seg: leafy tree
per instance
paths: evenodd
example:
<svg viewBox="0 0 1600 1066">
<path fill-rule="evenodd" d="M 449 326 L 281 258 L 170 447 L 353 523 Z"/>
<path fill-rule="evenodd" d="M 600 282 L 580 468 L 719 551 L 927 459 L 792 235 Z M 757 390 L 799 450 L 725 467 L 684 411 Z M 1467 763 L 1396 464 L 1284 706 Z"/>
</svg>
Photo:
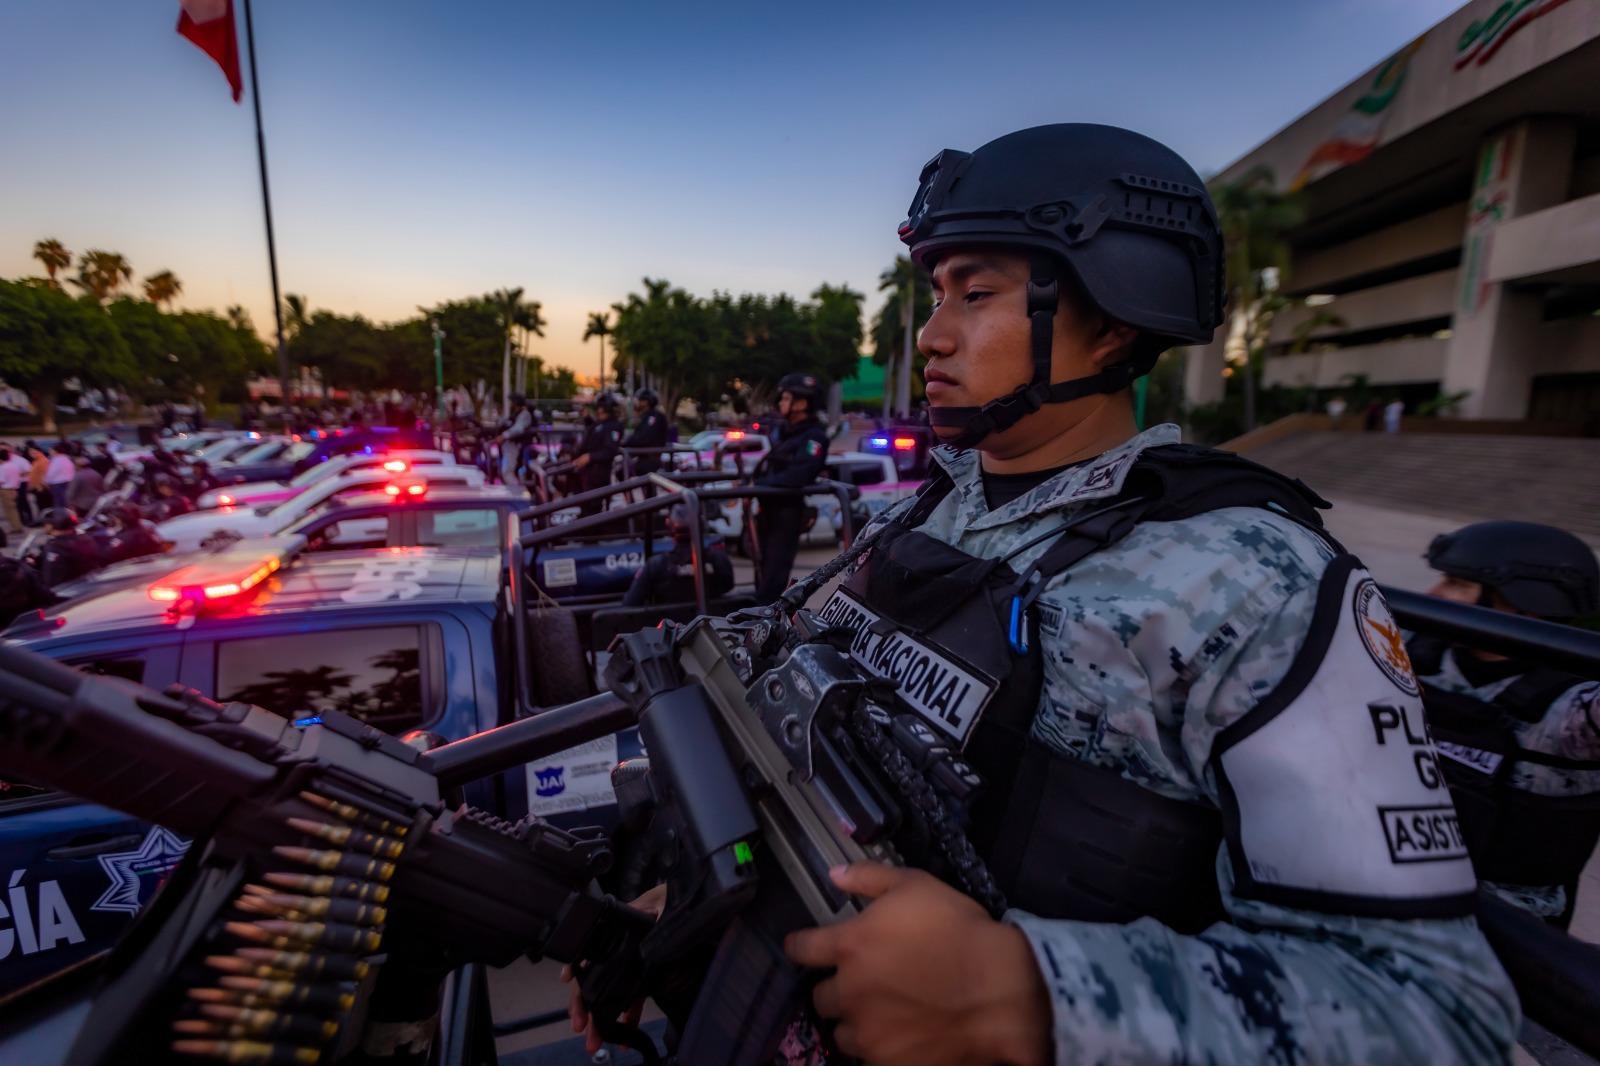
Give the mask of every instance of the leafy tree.
<svg viewBox="0 0 1600 1066">
<path fill-rule="evenodd" d="M 874 317 L 871 328 L 873 362 L 889 367 L 885 380 L 885 401 L 895 395 L 896 370 L 903 358 L 906 334 L 906 291 L 912 291 L 911 326 L 914 334 L 918 324 L 926 322 L 932 313 L 932 291 L 929 276 L 907 256 L 898 256 L 893 265 L 879 274 L 879 291 L 887 293 L 886 301 Z M 923 361 L 913 345 L 912 359 L 915 369 L 920 369 Z"/>
<path fill-rule="evenodd" d="M 57 289 L 61 287 L 57 275 L 71 264 L 72 254 L 59 240 L 51 238 L 36 241 L 32 255 L 45 267 L 48 283 Z"/>
<path fill-rule="evenodd" d="M 144 279 L 143 286 L 146 297 L 150 302 L 170 311 L 170 303 L 182 292 L 182 285 L 178 278 L 168 269 L 148 276 Z"/>
<path fill-rule="evenodd" d="M 1278 191 L 1272 169 L 1259 165 L 1233 182 L 1212 182 L 1211 189 L 1225 243 L 1227 281 L 1235 322 L 1233 329 L 1243 340 L 1244 358 L 1242 363 L 1245 431 L 1255 428 L 1259 371 L 1272 315 L 1284 305 L 1272 302 L 1288 274 L 1292 254 L 1287 235 L 1305 219 L 1305 209 L 1298 193 Z"/>
<path fill-rule="evenodd" d="M 497 316 L 503 335 L 503 352 L 501 382 L 502 410 L 505 410 L 511 388 L 511 372 L 512 338 L 515 330 L 521 328 L 541 337 L 546 323 L 541 314 L 541 304 L 537 301 L 527 301 L 523 300 L 524 288 L 518 287 L 495 291 L 484 298 Z"/>
<path fill-rule="evenodd" d="M 591 312 L 582 339 L 585 343 L 592 337 L 599 339 L 600 359 L 599 387 L 604 389 L 605 381 L 605 338 L 610 335 L 612 331 L 609 319 L 609 311 Z"/>
<path fill-rule="evenodd" d="M 70 281 L 92 297 L 101 304 L 118 294 L 123 284 L 132 280 L 133 272 L 130 264 L 121 254 L 102 250 L 88 250 L 80 256 L 78 275 Z"/>
<path fill-rule="evenodd" d="M 75 378 L 85 387 L 109 387 L 129 384 L 136 380 L 137 368 L 127 345 L 108 315 L 89 299 L 75 299 L 56 288 L 0 280 L 0 378 L 26 390 L 48 433 L 56 430 L 55 411 L 56 398 L 65 382 Z"/>
</svg>

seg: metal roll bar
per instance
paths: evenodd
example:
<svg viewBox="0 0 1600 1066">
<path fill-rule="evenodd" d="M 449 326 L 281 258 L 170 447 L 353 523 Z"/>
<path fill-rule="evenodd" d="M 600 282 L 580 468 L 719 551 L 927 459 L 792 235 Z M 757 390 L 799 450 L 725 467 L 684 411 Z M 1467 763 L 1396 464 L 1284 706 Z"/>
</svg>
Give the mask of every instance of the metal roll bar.
<svg viewBox="0 0 1600 1066">
<path fill-rule="evenodd" d="M 456 785 L 489 776 L 626 728 L 634 724 L 634 713 L 627 703 L 608 691 L 448 743 L 423 754 L 422 762 L 438 776 L 441 784 Z"/>
<path fill-rule="evenodd" d="M 1527 659 L 1600 679 L 1600 633 L 1482 607 L 1459 604 L 1411 591 L 1383 586 L 1381 590 L 1397 620 L 1402 626 L 1442 637 L 1474 648 Z"/>
</svg>

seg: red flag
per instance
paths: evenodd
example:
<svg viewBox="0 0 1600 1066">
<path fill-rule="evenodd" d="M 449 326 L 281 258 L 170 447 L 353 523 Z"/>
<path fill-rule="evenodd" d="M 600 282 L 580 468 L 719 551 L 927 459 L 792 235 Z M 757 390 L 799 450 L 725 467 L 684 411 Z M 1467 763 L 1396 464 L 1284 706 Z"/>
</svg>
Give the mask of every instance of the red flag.
<svg viewBox="0 0 1600 1066">
<path fill-rule="evenodd" d="M 241 72 L 232 0 L 180 0 L 181 10 L 176 32 L 192 42 L 215 61 L 225 74 L 231 88 L 233 100 L 239 102 L 242 91 Z"/>
</svg>

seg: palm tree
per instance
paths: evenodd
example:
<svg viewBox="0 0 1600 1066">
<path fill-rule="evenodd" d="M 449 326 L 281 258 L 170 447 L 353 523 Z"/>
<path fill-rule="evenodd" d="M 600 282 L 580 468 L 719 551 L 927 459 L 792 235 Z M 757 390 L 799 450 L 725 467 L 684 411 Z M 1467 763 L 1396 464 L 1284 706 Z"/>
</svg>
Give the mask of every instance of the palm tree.
<svg viewBox="0 0 1600 1066">
<path fill-rule="evenodd" d="M 52 287 L 61 288 L 60 283 L 57 279 L 57 273 L 71 265 L 72 254 L 59 240 L 51 238 L 37 241 L 33 250 L 33 257 L 41 262 L 46 271 L 49 283 Z"/>
<path fill-rule="evenodd" d="M 612 330 L 609 320 L 609 312 L 591 312 L 582 339 L 585 343 L 592 337 L 598 338 L 600 345 L 600 362 L 599 389 L 604 389 L 605 367 L 605 338 L 611 334 Z"/>
<path fill-rule="evenodd" d="M 504 335 L 504 350 L 502 372 L 502 410 L 509 413 L 509 395 L 511 391 L 511 357 L 513 332 L 520 327 L 542 338 L 546 323 L 541 314 L 541 302 L 523 300 L 524 288 L 518 287 L 513 289 L 504 289 L 488 294 L 485 298 L 498 316 Z"/>
<path fill-rule="evenodd" d="M 886 365 L 884 409 L 886 416 L 891 407 L 908 408 L 916 323 L 925 321 L 932 314 L 932 291 L 928 275 L 907 256 L 898 256 L 892 267 L 880 272 L 879 291 L 889 294 L 873 322 L 874 361 Z M 906 297 L 908 291 L 912 294 L 909 306 Z"/>
<path fill-rule="evenodd" d="M 1298 194 L 1278 191 L 1272 169 L 1259 165 L 1233 182 L 1216 182 L 1211 189 L 1225 243 L 1227 280 L 1235 322 L 1234 329 L 1242 338 L 1244 350 L 1244 430 L 1255 429 L 1258 362 L 1264 349 L 1272 313 L 1277 307 L 1270 302 L 1287 277 L 1291 259 L 1288 234 L 1303 221 L 1306 213 Z"/>
<path fill-rule="evenodd" d="M 143 286 L 147 299 L 158 306 L 168 305 L 166 309 L 170 310 L 170 304 L 182 291 L 182 285 L 178 278 L 168 269 L 148 276 L 144 279 Z"/>
<path fill-rule="evenodd" d="M 116 295 L 125 281 L 132 281 L 133 271 L 130 264 L 121 254 L 102 250 L 88 250 L 80 256 L 77 277 L 70 279 L 72 283 L 92 295 L 97 301 L 102 303 Z"/>
</svg>

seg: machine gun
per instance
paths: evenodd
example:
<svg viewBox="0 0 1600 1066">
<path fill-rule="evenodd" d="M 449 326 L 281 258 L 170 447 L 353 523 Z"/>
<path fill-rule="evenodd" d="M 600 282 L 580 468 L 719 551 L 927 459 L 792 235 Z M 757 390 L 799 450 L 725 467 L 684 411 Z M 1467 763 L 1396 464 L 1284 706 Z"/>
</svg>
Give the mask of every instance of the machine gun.
<svg viewBox="0 0 1600 1066">
<path fill-rule="evenodd" d="M 769 1058 L 804 994 L 801 977 L 780 952 L 786 931 L 854 915 L 859 905 L 833 887 L 826 871 L 842 862 L 914 858 L 998 910 L 1004 903 L 954 821 L 945 798 L 976 784 L 972 771 L 887 711 L 888 693 L 864 677 L 812 618 L 767 608 L 740 619 L 705 619 L 619 638 L 608 673 L 614 691 L 423 753 L 336 711 L 290 720 L 245 704 L 218 705 L 191 692 L 158 693 L 116 678 L 86 675 L 19 647 L 0 645 L 0 768 L 196 837 L 184 861 L 104 965 L 7 1003 L 0 1026 L 0 1059 L 44 1064 L 166 1060 L 175 1052 L 202 1060 L 248 1062 L 426 1061 L 446 973 L 471 962 L 502 966 L 523 955 L 582 964 L 582 990 L 597 1019 L 614 1018 L 647 993 L 664 1006 L 682 1034 L 678 1062 L 751 1066 Z M 514 823 L 450 802 L 459 785 L 637 723 L 650 750 L 649 770 L 624 764 L 615 775 L 626 819 L 655 826 L 645 839 L 672 844 L 651 859 L 669 890 L 658 922 L 601 889 L 615 855 L 598 833 L 562 831 L 531 815 Z M 613 1021 L 601 1033 L 659 1062 L 657 1050 L 641 1032 Z"/>
</svg>

